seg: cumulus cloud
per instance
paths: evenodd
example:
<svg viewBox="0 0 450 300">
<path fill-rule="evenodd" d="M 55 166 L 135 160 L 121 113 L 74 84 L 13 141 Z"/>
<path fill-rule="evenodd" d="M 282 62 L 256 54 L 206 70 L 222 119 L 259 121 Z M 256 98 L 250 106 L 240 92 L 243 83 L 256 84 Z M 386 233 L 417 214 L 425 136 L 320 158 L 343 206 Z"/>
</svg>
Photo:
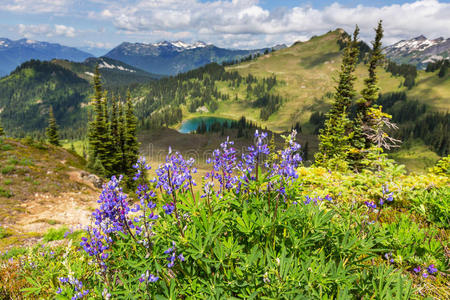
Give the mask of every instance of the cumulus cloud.
<svg viewBox="0 0 450 300">
<path fill-rule="evenodd" d="M 180 39 L 190 42 L 200 40 L 213 43 L 221 47 L 242 48 L 266 47 L 281 43 L 291 44 L 298 40 L 304 40 L 339 27 L 351 33 L 356 23 L 361 27 L 361 38 L 366 41 L 373 39 L 373 30 L 379 19 L 383 20 L 385 32 L 384 44 L 390 44 L 402 39 L 407 39 L 423 34 L 429 38 L 450 37 L 450 3 L 437 0 L 417 0 L 402 4 L 392 4 L 376 7 L 368 4 L 350 7 L 339 4 L 339 0 L 325 7 L 319 9 L 312 6 L 299 4 L 295 7 L 267 9 L 261 4 L 263 0 L 212 0 L 208 1 L 194 0 L 84 0 L 0 0 L 0 10 L 7 11 L 18 14 L 28 14 L 43 13 L 40 17 L 52 20 L 53 16 L 63 15 L 73 21 L 70 25 L 78 23 L 85 30 L 78 31 L 73 27 L 65 25 L 22 25 L 21 34 L 29 36 L 37 35 L 44 36 L 83 37 L 83 44 L 87 40 L 113 41 L 114 44 L 126 40 L 145 42 Z M 89 32 L 83 22 L 93 22 L 97 28 L 107 28 L 107 30 Z M 63 22 L 56 17 L 55 23 Z"/>
<path fill-rule="evenodd" d="M 355 7 L 346 7 L 336 2 L 322 9 L 317 9 L 310 6 L 300 6 L 287 9 L 268 10 L 263 8 L 257 0 L 244 0 L 201 2 L 197 0 L 139 0 L 131 5 L 124 5 L 122 1 L 118 2 L 111 2 L 99 13 L 95 13 L 96 17 L 111 21 L 118 30 L 132 34 L 141 35 L 145 33 L 168 32 L 193 32 L 192 39 L 202 39 L 224 45 L 234 44 L 242 47 L 265 46 L 268 41 L 290 43 L 294 42 L 293 38 L 303 39 L 340 27 L 350 32 L 357 23 L 360 27 L 363 40 L 371 40 L 373 33 L 373 29 L 380 18 L 384 20 L 386 42 L 390 43 L 405 38 L 410 38 L 416 35 L 423 34 L 429 37 L 450 36 L 450 4 L 440 2 L 436 0 L 422 0 L 411 3 L 386 5 L 382 7 L 374 7 L 359 5 Z"/>
<path fill-rule="evenodd" d="M 42 13 L 56 13 L 54 14 L 64 13 L 68 11 L 69 7 L 72 3 L 72 0 L 0 0 L 0 10 L 8 11 L 12 12 L 29 13 L 33 14 Z"/>
<path fill-rule="evenodd" d="M 53 25 L 45 24 L 29 25 L 19 24 L 17 27 L 18 33 L 27 38 L 44 37 L 42 36 L 49 37 L 62 36 L 71 38 L 76 36 L 76 31 L 73 27 L 57 24 Z"/>
</svg>

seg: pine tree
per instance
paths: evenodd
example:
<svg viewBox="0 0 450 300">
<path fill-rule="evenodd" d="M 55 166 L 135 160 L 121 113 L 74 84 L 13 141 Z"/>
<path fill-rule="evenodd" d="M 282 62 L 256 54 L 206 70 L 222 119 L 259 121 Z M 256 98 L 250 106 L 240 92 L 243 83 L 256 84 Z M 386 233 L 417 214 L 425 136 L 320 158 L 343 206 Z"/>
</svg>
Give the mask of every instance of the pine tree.
<svg viewBox="0 0 450 300">
<path fill-rule="evenodd" d="M 137 131 L 137 119 L 134 113 L 134 109 L 131 98 L 130 92 L 128 90 L 126 99 L 125 122 L 124 150 L 125 162 L 125 168 L 124 173 L 130 177 L 134 171 L 131 165 L 135 164 L 138 159 L 139 151 L 139 144 L 137 140 L 136 129 Z"/>
<path fill-rule="evenodd" d="M 352 38 L 345 49 L 337 86 L 334 96 L 334 102 L 325 122 L 324 128 L 320 130 L 319 141 L 319 150 L 315 156 L 316 164 L 328 167 L 336 167 L 339 160 L 346 161 L 349 148 L 350 138 L 354 135 L 350 133 L 352 125 L 348 117 L 348 112 L 353 99 L 356 93 L 354 87 L 354 82 L 356 78 L 354 74 L 359 53 L 358 42 L 359 29 L 357 25 Z"/>
<path fill-rule="evenodd" d="M 49 110 L 49 119 L 48 124 L 49 124 L 46 130 L 46 133 L 49 143 L 56 146 L 60 146 L 58 133 L 57 124 L 54 116 L 52 107 L 50 105 Z"/>
</svg>

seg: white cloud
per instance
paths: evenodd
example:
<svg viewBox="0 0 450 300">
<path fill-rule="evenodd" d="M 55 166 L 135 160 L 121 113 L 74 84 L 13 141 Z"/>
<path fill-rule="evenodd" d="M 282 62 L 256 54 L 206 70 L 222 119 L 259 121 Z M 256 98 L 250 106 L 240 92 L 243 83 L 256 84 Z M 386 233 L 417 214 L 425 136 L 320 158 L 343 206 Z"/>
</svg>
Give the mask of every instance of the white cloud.
<svg viewBox="0 0 450 300">
<path fill-rule="evenodd" d="M 27 38 L 51 37 L 60 36 L 71 38 L 76 36 L 76 31 L 73 27 L 57 24 L 53 25 L 45 24 L 30 25 L 18 24 L 17 29 L 19 34 Z"/>
<path fill-rule="evenodd" d="M 93 48 L 108 49 L 112 48 L 112 44 L 108 42 L 102 42 L 86 41 L 85 43 L 88 47 Z"/>
<path fill-rule="evenodd" d="M 0 0 L 0 10 L 8 11 L 12 12 L 21 13 L 29 13 L 33 14 L 40 13 L 64 13 L 68 11 L 69 7 L 72 3 L 72 0 Z"/>
<path fill-rule="evenodd" d="M 257 0 L 244 0 L 201 2 L 197 0 L 139 0 L 131 5 L 124 5 L 120 2 L 112 2 L 103 9 L 96 17 L 111 21 L 118 30 L 139 36 L 146 34 L 148 38 L 157 38 L 159 32 L 172 32 L 172 36 L 178 32 L 192 32 L 192 39 L 199 39 L 213 42 L 222 46 L 237 45 L 243 47 L 266 46 L 268 41 L 290 43 L 295 42 L 291 38 L 302 39 L 340 27 L 350 32 L 357 23 L 361 29 L 362 38 L 368 41 L 373 37 L 373 29 L 379 19 L 384 19 L 385 37 L 385 43 L 390 43 L 403 38 L 409 38 L 422 34 L 432 38 L 439 36 L 450 37 L 450 4 L 440 2 L 436 0 L 422 0 L 411 3 L 386 5 L 382 7 L 372 7 L 360 5 L 353 7 L 346 7 L 336 3 L 330 5 L 320 10 L 309 6 L 300 6 L 289 9 L 267 10 L 261 7 Z"/>
</svg>

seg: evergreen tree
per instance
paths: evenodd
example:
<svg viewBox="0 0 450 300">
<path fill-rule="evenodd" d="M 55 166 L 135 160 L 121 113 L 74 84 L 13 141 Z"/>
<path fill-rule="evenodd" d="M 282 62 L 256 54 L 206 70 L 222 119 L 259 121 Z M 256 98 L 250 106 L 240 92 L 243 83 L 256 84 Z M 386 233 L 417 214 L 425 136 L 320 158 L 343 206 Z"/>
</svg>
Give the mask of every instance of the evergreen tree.
<svg viewBox="0 0 450 300">
<path fill-rule="evenodd" d="M 382 20 L 380 20 L 376 29 L 375 30 L 376 33 L 374 41 L 372 43 L 373 48 L 370 54 L 368 69 L 369 76 L 364 81 L 365 86 L 361 92 L 362 97 L 357 101 L 358 105 L 358 110 L 357 115 L 353 123 L 353 137 L 352 141 L 353 151 L 350 152 L 350 159 L 351 163 L 354 168 L 359 168 L 360 165 L 364 157 L 365 149 L 369 148 L 373 145 L 364 133 L 363 127 L 367 126 L 371 121 L 368 113 L 369 109 L 377 100 L 379 96 L 379 87 L 377 86 L 378 80 L 376 72 L 376 69 L 383 57 L 381 40 L 383 36 Z"/>
<path fill-rule="evenodd" d="M 112 96 L 111 112 L 110 117 L 110 129 L 109 129 L 111 140 L 111 160 L 114 171 L 118 172 L 122 172 L 122 153 L 123 149 L 120 146 L 119 117 L 120 119 L 118 108 L 117 99 Z"/>
<path fill-rule="evenodd" d="M 118 102 L 118 144 L 120 156 L 119 163 L 119 170 L 120 170 L 122 174 L 126 169 L 125 147 L 125 138 L 126 122 L 124 113 L 123 108 L 123 104 L 120 102 Z"/>
<path fill-rule="evenodd" d="M 137 131 L 137 119 L 134 113 L 134 109 L 131 98 L 129 90 L 127 93 L 126 102 L 125 119 L 124 144 L 125 168 L 124 173 L 130 177 L 135 172 L 131 165 L 135 164 L 138 159 L 139 151 L 139 144 L 137 140 L 136 129 Z"/>
<path fill-rule="evenodd" d="M 379 92 L 380 88 L 377 86 L 378 80 L 376 72 L 376 68 L 380 63 L 384 56 L 382 53 L 382 45 L 381 41 L 383 34 L 382 22 L 380 19 L 378 26 L 375 30 L 376 34 L 375 36 L 375 40 L 372 42 L 373 48 L 370 54 L 370 57 L 368 69 L 369 76 L 364 80 L 365 88 L 361 92 L 362 98 L 358 102 L 360 110 L 362 114 L 363 122 L 367 121 L 367 115 L 366 111 L 368 107 L 372 106 L 377 100 L 379 96 Z"/>
<path fill-rule="evenodd" d="M 116 175 L 115 164 L 116 150 L 111 133 L 110 120 L 108 110 L 108 100 L 107 93 L 105 90 L 102 100 L 102 105 L 104 124 L 104 133 L 101 137 L 102 144 L 100 148 L 99 157 L 102 163 L 105 170 L 106 177 L 111 177 L 112 175 Z"/>
<path fill-rule="evenodd" d="M 58 133 L 57 124 L 53 113 L 53 109 L 50 105 L 49 110 L 49 119 L 48 124 L 49 124 L 46 130 L 46 133 L 49 143 L 56 146 L 60 146 L 59 137 Z"/>
<path fill-rule="evenodd" d="M 441 66 L 438 74 L 438 77 L 441 78 L 445 77 L 447 73 L 448 65 L 448 61 L 444 61 Z"/>
<path fill-rule="evenodd" d="M 356 78 L 354 74 L 359 53 L 358 42 L 359 29 L 357 25 L 352 38 L 345 49 L 337 86 L 332 107 L 330 111 L 327 115 L 327 120 L 325 121 L 324 128 L 320 130 L 319 140 L 320 140 L 318 153 L 315 156 L 316 164 L 328 167 L 336 167 L 336 163 L 340 160 L 346 160 L 349 147 L 350 138 L 354 135 L 351 132 L 351 123 L 348 117 L 348 113 L 352 100 L 356 93 L 354 87 L 354 82 Z"/>
<path fill-rule="evenodd" d="M 104 114 L 103 105 L 103 94 L 101 80 L 98 64 L 95 69 L 94 78 L 93 77 L 94 85 L 93 84 L 94 90 L 93 102 L 94 110 L 94 120 L 89 123 L 89 129 L 88 133 L 89 141 L 89 165 L 93 167 L 98 157 L 100 152 L 102 152 L 102 144 L 104 136 L 105 130 L 105 123 L 103 115 Z"/>
</svg>

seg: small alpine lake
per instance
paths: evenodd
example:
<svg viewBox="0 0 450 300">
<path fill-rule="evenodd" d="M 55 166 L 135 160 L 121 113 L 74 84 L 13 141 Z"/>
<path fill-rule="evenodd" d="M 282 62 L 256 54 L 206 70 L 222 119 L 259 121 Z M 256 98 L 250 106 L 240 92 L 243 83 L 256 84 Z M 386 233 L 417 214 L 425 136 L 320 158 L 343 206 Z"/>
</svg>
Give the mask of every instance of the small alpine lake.
<svg viewBox="0 0 450 300">
<path fill-rule="evenodd" d="M 209 130 L 213 123 L 218 123 L 222 124 L 226 122 L 230 123 L 235 120 L 219 117 L 210 116 L 206 116 L 204 117 L 197 117 L 189 119 L 183 121 L 179 129 L 177 130 L 181 133 L 190 133 L 196 131 L 198 127 L 202 124 L 202 121 L 206 126 L 208 130 Z"/>
</svg>

